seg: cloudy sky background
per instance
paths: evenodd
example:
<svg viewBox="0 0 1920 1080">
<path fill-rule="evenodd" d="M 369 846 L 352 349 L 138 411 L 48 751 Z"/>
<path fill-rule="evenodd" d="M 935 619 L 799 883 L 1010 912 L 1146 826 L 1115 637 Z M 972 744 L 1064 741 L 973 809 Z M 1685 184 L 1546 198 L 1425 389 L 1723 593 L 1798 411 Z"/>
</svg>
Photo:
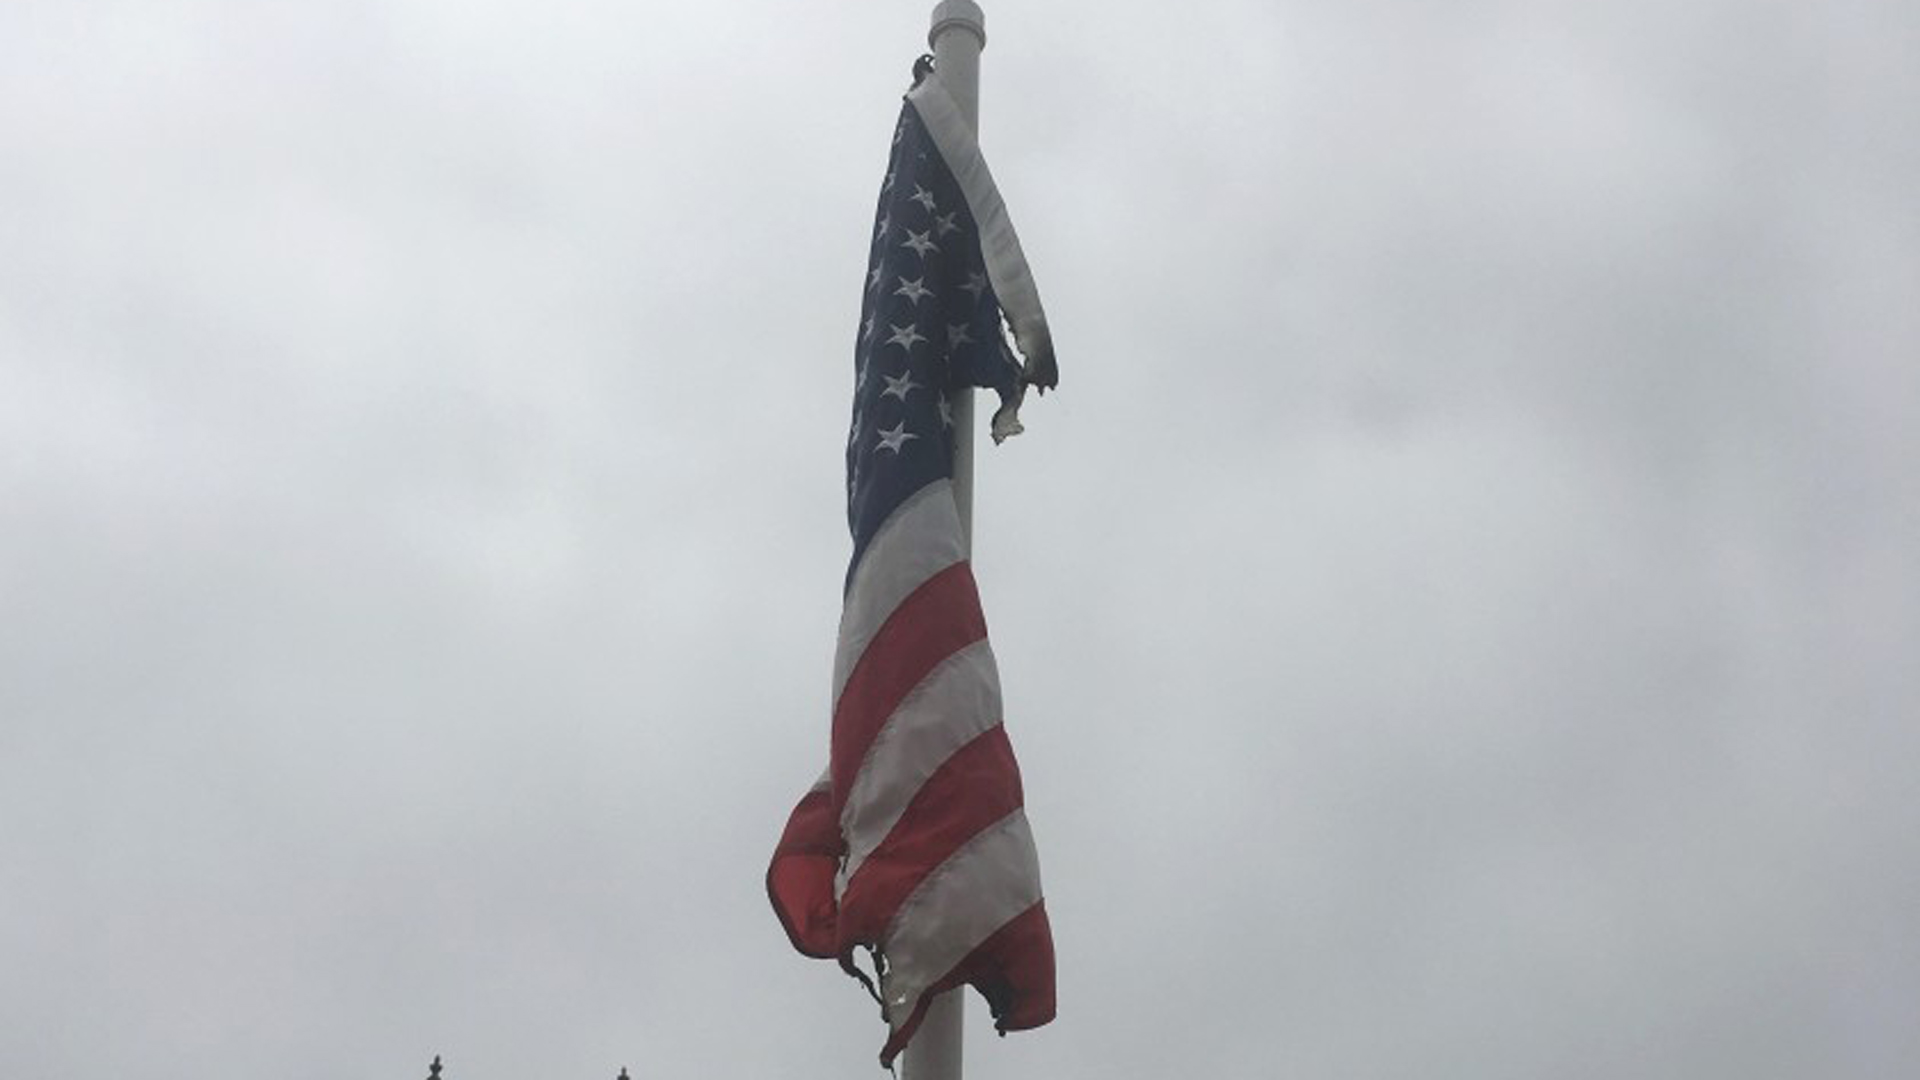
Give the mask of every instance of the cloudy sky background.
<svg viewBox="0 0 1920 1080">
<path fill-rule="evenodd" d="M 981 455 L 977 560 L 1041 851 L 1060 957 L 1060 1021 L 1002 1042 L 970 1011 L 969 1077 L 1895 1078 L 1920 1071 L 1920 291 L 1920 7 L 1901 2 L 1034 3 L 989 5 L 982 138 L 1034 264 L 1062 355 L 1062 390 L 1028 408 L 1029 434 Z M 827 679 L 847 544 L 838 476 L 866 240 L 892 122 L 931 4 L 332 2 L 8 0 L 0 32 L 0 1075 L 401 1079 L 445 1053 L 451 1079 L 873 1076 L 881 1023 L 850 980 L 790 952 L 760 889 L 770 844 L 825 753 Z"/>
</svg>

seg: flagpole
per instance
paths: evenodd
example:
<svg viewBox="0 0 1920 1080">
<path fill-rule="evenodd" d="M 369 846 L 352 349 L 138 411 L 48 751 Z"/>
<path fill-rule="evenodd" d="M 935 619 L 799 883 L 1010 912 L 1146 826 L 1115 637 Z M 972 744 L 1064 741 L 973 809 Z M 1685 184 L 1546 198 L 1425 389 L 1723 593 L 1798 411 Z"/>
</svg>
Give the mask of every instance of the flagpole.
<svg viewBox="0 0 1920 1080">
<path fill-rule="evenodd" d="M 939 77 L 968 124 L 978 132 L 979 61 L 986 42 L 984 11 L 972 0 L 940 0 L 931 12 L 928 40 Z M 959 987 L 933 998 L 914 1037 L 902 1052 L 903 1080 L 961 1080 L 965 987 Z M 952 486 L 961 525 L 962 540 L 970 556 L 973 537 L 974 437 L 974 393 L 969 387 L 948 391 L 954 426 Z"/>
</svg>

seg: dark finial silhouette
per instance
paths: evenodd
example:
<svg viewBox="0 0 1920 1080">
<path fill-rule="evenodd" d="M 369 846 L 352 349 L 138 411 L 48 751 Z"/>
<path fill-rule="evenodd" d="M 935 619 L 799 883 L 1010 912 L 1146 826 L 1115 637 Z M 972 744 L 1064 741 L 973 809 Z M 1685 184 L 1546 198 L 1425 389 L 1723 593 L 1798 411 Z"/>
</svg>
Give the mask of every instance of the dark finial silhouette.
<svg viewBox="0 0 1920 1080">
<path fill-rule="evenodd" d="M 917 87 L 934 69 L 934 56 L 930 54 L 922 54 L 914 63 L 912 70 L 913 86 Z"/>
<path fill-rule="evenodd" d="M 430 1066 L 428 1080 L 440 1080 L 442 1069 L 441 1057 L 437 1053 Z"/>
<path fill-rule="evenodd" d="M 629 1080 L 627 1069 L 623 1066 L 617 1079 L 618 1080 Z"/>
</svg>

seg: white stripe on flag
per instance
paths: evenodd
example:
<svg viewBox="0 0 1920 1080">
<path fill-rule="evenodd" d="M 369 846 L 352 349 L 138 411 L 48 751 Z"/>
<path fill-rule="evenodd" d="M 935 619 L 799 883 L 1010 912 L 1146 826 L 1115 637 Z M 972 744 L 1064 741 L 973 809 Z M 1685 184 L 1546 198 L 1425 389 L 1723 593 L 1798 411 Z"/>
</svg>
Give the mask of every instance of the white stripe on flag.
<svg viewBox="0 0 1920 1080">
<path fill-rule="evenodd" d="M 1004 203 L 977 143 L 977 137 L 935 72 L 907 94 L 963 193 L 979 231 L 980 244 L 990 281 L 1030 372 L 1040 365 L 1051 366 L 1053 348 L 1049 329 L 1034 279 Z"/>
<path fill-rule="evenodd" d="M 836 881 L 836 898 L 844 894 L 845 886 L 869 854 L 886 838 L 928 778 L 955 752 L 1001 722 L 1002 708 L 996 664 L 989 643 L 984 639 L 951 655 L 911 692 L 877 734 L 846 798 L 841 824 L 849 852 Z"/>
<path fill-rule="evenodd" d="M 918 997 L 1002 927 L 1042 899 L 1036 847 L 1022 808 L 977 835 L 938 868 L 900 908 L 883 939 L 888 968 L 882 980 L 882 998 L 891 1026 L 897 1029 L 906 1022 Z"/>
<path fill-rule="evenodd" d="M 930 578 L 966 557 L 950 480 L 940 479 L 928 484 L 907 498 L 879 528 L 863 554 L 844 603 L 835 658 L 833 701 L 836 706 L 853 668 L 879 630 L 899 604 Z"/>
</svg>

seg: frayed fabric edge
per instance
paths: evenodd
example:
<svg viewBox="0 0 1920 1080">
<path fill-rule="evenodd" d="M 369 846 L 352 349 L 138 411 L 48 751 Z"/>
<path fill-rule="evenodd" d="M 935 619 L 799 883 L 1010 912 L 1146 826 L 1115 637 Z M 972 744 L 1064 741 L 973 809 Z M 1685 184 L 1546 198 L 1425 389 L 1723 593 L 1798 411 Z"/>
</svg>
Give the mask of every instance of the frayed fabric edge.
<svg viewBox="0 0 1920 1080">
<path fill-rule="evenodd" d="M 1009 215 L 971 129 L 935 70 L 907 94 L 961 189 L 980 232 L 980 242 L 986 269 L 1015 347 L 1024 362 L 1016 392 L 995 412 L 992 434 L 996 444 L 1024 430 L 1017 415 L 1027 385 L 1044 391 L 1058 387 L 1058 368 L 1049 326 L 1032 274 Z"/>
</svg>

